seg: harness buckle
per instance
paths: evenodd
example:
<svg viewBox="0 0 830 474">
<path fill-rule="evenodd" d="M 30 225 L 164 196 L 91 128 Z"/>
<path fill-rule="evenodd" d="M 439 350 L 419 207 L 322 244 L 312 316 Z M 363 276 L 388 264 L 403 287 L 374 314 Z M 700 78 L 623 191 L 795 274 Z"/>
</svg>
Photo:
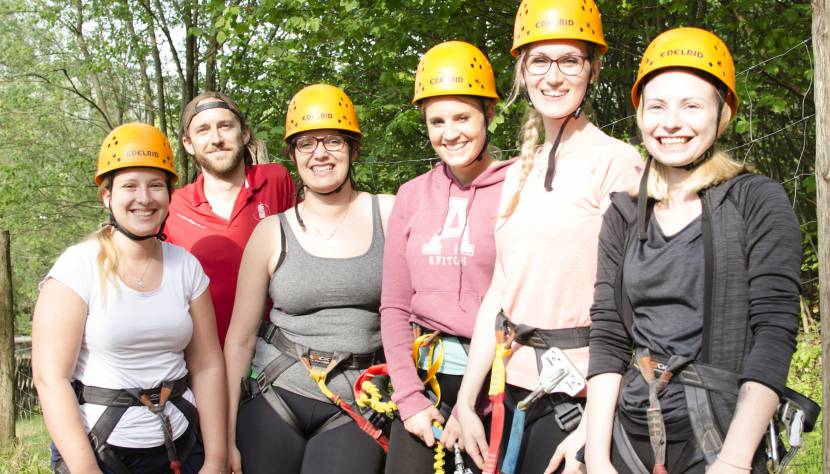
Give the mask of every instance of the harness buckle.
<svg viewBox="0 0 830 474">
<path fill-rule="evenodd" d="M 270 384 L 267 379 L 265 372 L 263 372 L 258 374 L 255 380 L 260 392 L 261 393 L 265 393 L 270 388 Z"/>
<path fill-rule="evenodd" d="M 306 356 L 310 364 L 320 367 L 328 367 L 333 360 L 332 356 L 321 353 L 315 352 L 311 350 L 308 350 Z"/>
<path fill-rule="evenodd" d="M 580 404 L 567 401 L 554 404 L 554 418 L 559 428 L 566 432 L 570 432 L 577 428 L 583 414 L 583 409 Z"/>
</svg>

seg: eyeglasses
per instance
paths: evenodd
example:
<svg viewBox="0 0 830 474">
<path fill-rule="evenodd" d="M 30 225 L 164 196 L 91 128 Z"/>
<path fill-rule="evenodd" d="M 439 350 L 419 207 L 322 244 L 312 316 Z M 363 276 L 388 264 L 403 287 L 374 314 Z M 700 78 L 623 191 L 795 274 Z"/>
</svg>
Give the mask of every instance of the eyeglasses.
<svg viewBox="0 0 830 474">
<path fill-rule="evenodd" d="M 338 135 L 327 135 L 323 137 L 305 136 L 297 138 L 294 143 L 296 150 L 304 154 L 309 154 L 314 152 L 317 148 L 319 143 L 322 142 L 325 150 L 333 152 L 342 150 L 347 142 L 345 137 Z"/>
<path fill-rule="evenodd" d="M 548 73 L 553 63 L 556 63 L 559 70 L 562 74 L 569 76 L 574 76 L 580 74 L 583 70 L 587 57 L 576 55 L 566 55 L 556 59 L 552 59 L 544 55 L 529 55 L 525 62 L 525 68 L 530 75 L 544 75 Z"/>
</svg>

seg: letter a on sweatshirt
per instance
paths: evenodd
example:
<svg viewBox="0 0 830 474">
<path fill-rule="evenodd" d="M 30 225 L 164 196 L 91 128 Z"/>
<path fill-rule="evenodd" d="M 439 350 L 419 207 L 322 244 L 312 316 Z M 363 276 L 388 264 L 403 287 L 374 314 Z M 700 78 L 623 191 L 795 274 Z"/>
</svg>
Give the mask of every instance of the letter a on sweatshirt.
<svg viewBox="0 0 830 474">
<path fill-rule="evenodd" d="M 422 255 L 442 255 L 444 250 L 443 247 L 443 242 L 450 239 L 455 240 L 455 245 L 452 249 L 452 254 L 458 254 L 470 256 L 475 256 L 475 247 L 471 242 L 470 229 L 467 228 L 466 215 L 466 211 L 468 204 L 468 199 L 459 197 L 450 197 L 448 204 L 448 209 L 446 218 L 442 226 L 431 239 L 422 246 Z M 461 238 L 460 247 L 460 253 L 457 247 Z"/>
</svg>

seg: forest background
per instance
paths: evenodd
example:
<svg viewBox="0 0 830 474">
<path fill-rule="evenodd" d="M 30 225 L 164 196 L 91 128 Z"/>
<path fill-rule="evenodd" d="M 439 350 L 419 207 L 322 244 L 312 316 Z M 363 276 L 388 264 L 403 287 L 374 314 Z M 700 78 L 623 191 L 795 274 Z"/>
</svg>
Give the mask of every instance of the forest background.
<svg viewBox="0 0 830 474">
<path fill-rule="evenodd" d="M 324 81 L 342 87 L 354 101 L 365 137 L 355 175 L 364 190 L 394 193 L 401 184 L 435 164 L 419 111 L 410 104 L 416 65 L 421 54 L 440 41 L 459 39 L 478 45 L 492 60 L 501 97 L 507 97 L 512 83 L 513 59 L 509 52 L 518 0 L 0 0 L 0 229 L 11 231 L 16 334 L 28 334 L 38 283 L 64 247 L 83 238 L 106 219 L 92 181 L 100 142 L 113 127 L 133 120 L 153 123 L 177 143 L 180 107 L 203 90 L 225 90 L 239 102 L 259 140 L 257 160 L 283 162 L 284 117 L 288 100 L 303 86 Z M 738 70 L 739 116 L 720 145 L 785 186 L 801 224 L 804 245 L 801 343 L 791 371 L 791 385 L 819 401 L 821 395 L 818 299 L 815 158 L 815 118 L 810 1 L 775 0 L 599 0 L 608 49 L 590 111 L 593 121 L 614 137 L 637 142 L 636 127 L 629 95 L 641 54 L 650 39 L 671 26 L 699 26 L 716 32 L 730 47 Z M 522 101 L 500 112 L 491 126 L 493 144 L 511 155 L 526 104 Z M 192 181 L 199 170 L 179 146 L 176 157 L 183 184 Z M 799 459 L 820 465 L 820 450 Z"/>
</svg>

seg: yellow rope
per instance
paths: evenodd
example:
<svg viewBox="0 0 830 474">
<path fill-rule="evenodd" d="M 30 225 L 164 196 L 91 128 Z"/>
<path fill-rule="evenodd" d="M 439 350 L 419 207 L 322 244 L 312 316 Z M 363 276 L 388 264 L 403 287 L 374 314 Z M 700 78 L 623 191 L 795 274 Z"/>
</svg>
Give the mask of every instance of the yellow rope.
<svg viewBox="0 0 830 474">
<path fill-rule="evenodd" d="M 382 396 L 379 389 L 370 381 L 366 380 L 361 385 L 361 390 L 356 401 L 357 405 L 361 408 L 369 407 L 376 412 L 383 414 L 389 414 L 397 410 L 397 407 L 395 403 L 391 401 L 385 402 L 382 401 Z"/>
<path fill-rule="evenodd" d="M 434 449 L 434 462 L 433 466 L 434 470 L 434 474 L 445 474 L 444 466 L 445 462 L 444 460 L 445 456 L 444 447 L 440 440 L 436 439 Z M 436 421 L 433 421 L 433 425 L 441 429 L 441 424 Z"/>
</svg>

